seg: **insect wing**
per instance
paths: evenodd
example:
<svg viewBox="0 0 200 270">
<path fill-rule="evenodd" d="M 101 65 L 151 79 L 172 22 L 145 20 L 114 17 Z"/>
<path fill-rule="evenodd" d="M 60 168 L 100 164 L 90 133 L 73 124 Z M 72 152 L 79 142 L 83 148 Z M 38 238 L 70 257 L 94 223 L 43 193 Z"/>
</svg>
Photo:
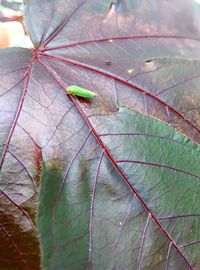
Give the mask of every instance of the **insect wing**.
<svg viewBox="0 0 200 270">
<path fill-rule="evenodd" d="M 67 89 L 68 92 L 73 95 L 87 98 L 92 98 L 96 96 L 97 95 L 93 92 L 88 90 L 81 87 L 76 86 L 72 85 L 73 86 L 69 86 Z"/>
</svg>

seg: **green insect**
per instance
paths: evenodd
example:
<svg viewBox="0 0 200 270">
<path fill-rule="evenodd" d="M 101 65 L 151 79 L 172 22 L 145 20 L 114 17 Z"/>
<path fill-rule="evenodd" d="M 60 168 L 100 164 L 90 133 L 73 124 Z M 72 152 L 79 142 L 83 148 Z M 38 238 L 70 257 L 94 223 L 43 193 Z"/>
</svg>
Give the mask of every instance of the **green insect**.
<svg viewBox="0 0 200 270">
<path fill-rule="evenodd" d="M 92 91 L 90 91 L 81 87 L 76 86 L 74 85 L 70 85 L 72 86 L 68 86 L 67 89 L 67 93 L 68 93 L 72 95 L 86 98 L 90 98 L 88 99 L 96 97 L 96 93 L 95 93 Z"/>
</svg>

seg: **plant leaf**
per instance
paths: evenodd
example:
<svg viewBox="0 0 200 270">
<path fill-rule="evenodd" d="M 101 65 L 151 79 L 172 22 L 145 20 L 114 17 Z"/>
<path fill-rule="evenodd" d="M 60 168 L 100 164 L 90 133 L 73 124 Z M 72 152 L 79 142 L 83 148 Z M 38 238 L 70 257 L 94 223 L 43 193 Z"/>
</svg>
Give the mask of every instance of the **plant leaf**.
<svg viewBox="0 0 200 270">
<path fill-rule="evenodd" d="M 26 2 L 25 22 L 27 30 L 35 47 L 31 50 L 17 48 L 1 50 L 0 76 L 1 80 L 0 93 L 0 163 L 1 213 L 0 217 L 1 231 L 0 259 L 3 269 L 117 269 L 154 269 L 159 270 L 200 269 L 199 251 L 200 247 L 199 228 L 200 203 L 199 199 L 200 183 L 199 153 L 200 131 L 198 74 L 200 70 L 199 63 L 199 4 L 184 0 L 178 1 L 97 1 L 70 1 L 66 0 L 44 1 L 31 0 Z M 82 100 L 66 94 L 66 88 L 70 85 L 76 85 L 98 93 L 94 100 Z"/>
</svg>

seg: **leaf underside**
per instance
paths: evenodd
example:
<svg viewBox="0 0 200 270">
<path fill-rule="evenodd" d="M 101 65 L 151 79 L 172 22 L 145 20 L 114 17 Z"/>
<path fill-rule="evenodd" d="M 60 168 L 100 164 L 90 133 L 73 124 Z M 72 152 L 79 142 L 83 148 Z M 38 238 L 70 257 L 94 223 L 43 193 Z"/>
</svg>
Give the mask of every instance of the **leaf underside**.
<svg viewBox="0 0 200 270">
<path fill-rule="evenodd" d="M 0 224 L 1 229 L 0 252 L 0 268 L 5 270 L 16 269 L 41 269 L 52 270 L 56 269 L 137 270 L 141 269 L 164 270 L 200 269 L 200 193 L 200 117 L 199 72 L 200 74 L 199 29 L 200 7 L 198 3 L 184 0 L 175 1 L 107 1 L 87 0 L 66 1 L 33 0 L 26 1 L 25 12 L 26 27 L 34 45 L 34 49 L 12 48 L 0 50 L 0 133 L 0 177 L 1 199 Z M 65 89 L 71 85 L 76 85 L 97 93 L 95 99 L 87 100 L 67 95 Z"/>
</svg>

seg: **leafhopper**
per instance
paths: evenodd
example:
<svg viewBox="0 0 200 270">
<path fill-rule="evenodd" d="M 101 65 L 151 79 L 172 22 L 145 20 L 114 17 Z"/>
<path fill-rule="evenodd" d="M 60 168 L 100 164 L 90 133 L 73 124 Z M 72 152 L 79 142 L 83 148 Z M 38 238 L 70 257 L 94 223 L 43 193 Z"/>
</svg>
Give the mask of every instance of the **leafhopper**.
<svg viewBox="0 0 200 270">
<path fill-rule="evenodd" d="M 94 92 L 83 88 L 78 86 L 72 85 L 70 86 L 68 86 L 67 89 L 67 93 L 71 94 L 72 95 L 86 98 L 90 98 L 88 99 L 96 97 L 96 93 L 94 93 Z"/>
</svg>

